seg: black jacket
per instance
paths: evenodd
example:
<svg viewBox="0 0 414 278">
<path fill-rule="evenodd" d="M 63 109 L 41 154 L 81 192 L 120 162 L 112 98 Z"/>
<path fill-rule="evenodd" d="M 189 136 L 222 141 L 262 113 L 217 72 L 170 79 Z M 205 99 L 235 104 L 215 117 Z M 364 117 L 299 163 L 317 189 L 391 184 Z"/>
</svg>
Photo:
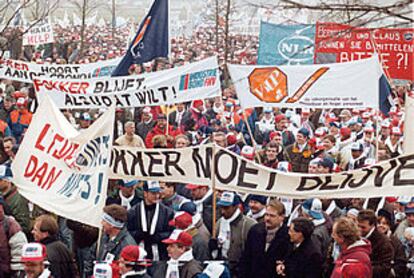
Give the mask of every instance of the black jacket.
<svg viewBox="0 0 414 278">
<path fill-rule="evenodd" d="M 45 244 L 47 253 L 47 258 L 50 264 L 49 270 L 51 271 L 53 277 L 56 278 L 77 277 L 77 270 L 73 259 L 72 254 L 65 244 L 53 237 L 48 237 L 41 240 L 40 243 Z"/>
<path fill-rule="evenodd" d="M 179 277 L 182 278 L 192 278 L 197 276 L 197 274 L 201 273 L 203 270 L 201 263 L 193 259 L 187 262 L 183 263 L 179 265 Z M 152 276 L 152 278 L 165 278 L 166 276 L 167 268 L 168 266 L 166 261 L 162 261 L 164 262 L 160 262 L 154 266 L 154 270 Z"/>
<path fill-rule="evenodd" d="M 122 203 L 121 198 L 118 193 L 115 197 L 108 196 L 106 200 L 106 205 L 116 204 L 121 205 Z M 131 208 L 141 201 L 143 200 L 138 196 L 138 195 L 135 191 L 135 195 L 131 202 L 130 201 Z"/>
<path fill-rule="evenodd" d="M 308 238 L 299 245 L 296 249 L 293 244 L 289 244 L 288 252 L 284 259 L 285 270 L 286 278 L 318 278 L 322 277 L 322 256 L 318 248 L 314 244 L 310 238 Z"/>
<path fill-rule="evenodd" d="M 128 221 L 127 228 L 130 233 L 135 240 L 138 245 L 142 241 L 144 241 L 146 251 L 148 255 L 147 256 L 148 259 L 153 259 L 152 245 L 155 244 L 158 246 L 158 249 L 160 260 L 164 260 L 168 259 L 168 255 L 165 244 L 161 242 L 163 240 L 169 237 L 174 228 L 167 223 L 174 218 L 174 211 L 171 209 L 160 203 L 158 220 L 156 226 L 154 235 L 150 235 L 149 232 L 143 232 L 141 220 L 141 212 L 140 207 L 141 201 L 137 204 L 128 211 Z M 148 229 L 149 231 L 150 229 L 152 217 L 149 220 L 147 217 Z M 155 205 L 154 207 L 150 209 L 155 209 Z"/>
<path fill-rule="evenodd" d="M 265 252 L 267 230 L 264 223 L 258 223 L 251 228 L 248 235 L 243 254 L 241 258 L 239 267 L 240 271 L 239 275 L 241 278 L 258 277 L 267 278 L 272 278 L 276 276 L 276 260 L 282 260 L 289 248 L 289 238 L 287 225 L 284 224 L 279 228 L 269 246 Z"/>
</svg>

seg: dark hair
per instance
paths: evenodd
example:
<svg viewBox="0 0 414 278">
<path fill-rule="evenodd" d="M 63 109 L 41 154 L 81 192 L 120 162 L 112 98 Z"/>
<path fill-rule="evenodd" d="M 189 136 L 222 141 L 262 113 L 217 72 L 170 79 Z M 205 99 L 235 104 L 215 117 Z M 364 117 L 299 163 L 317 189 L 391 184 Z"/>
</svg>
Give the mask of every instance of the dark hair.
<svg viewBox="0 0 414 278">
<path fill-rule="evenodd" d="M 358 222 L 367 221 L 369 222 L 369 225 L 376 225 L 377 223 L 377 219 L 376 215 L 374 211 L 370 209 L 365 209 L 367 210 L 361 210 L 358 214 L 357 218 Z"/>
<path fill-rule="evenodd" d="M 39 224 L 39 230 L 42 232 L 49 232 L 47 233 L 51 236 L 54 236 L 58 234 L 59 228 L 57 221 L 54 217 L 48 214 L 43 214 L 36 218 L 35 222 L 38 222 Z"/>
<path fill-rule="evenodd" d="M 271 142 L 267 143 L 265 149 L 266 147 L 266 150 L 270 148 L 274 148 L 278 149 L 279 145 L 275 142 L 273 141 L 269 141 Z"/>
<path fill-rule="evenodd" d="M 103 209 L 103 211 L 112 217 L 116 220 L 124 223 L 127 222 L 127 210 L 123 207 L 117 204 L 113 204 L 111 205 L 105 206 Z"/>
<path fill-rule="evenodd" d="M 325 135 L 327 136 L 323 137 L 322 141 L 324 140 L 328 140 L 332 143 L 334 144 L 336 143 L 336 139 L 333 135 L 329 134 L 330 135 Z"/>
<path fill-rule="evenodd" d="M 306 239 L 310 238 L 314 230 L 314 226 L 315 227 L 312 221 L 306 218 L 302 217 L 298 217 L 290 222 L 294 225 L 293 229 L 297 232 L 301 232 L 303 236 L 305 240 Z"/>
</svg>

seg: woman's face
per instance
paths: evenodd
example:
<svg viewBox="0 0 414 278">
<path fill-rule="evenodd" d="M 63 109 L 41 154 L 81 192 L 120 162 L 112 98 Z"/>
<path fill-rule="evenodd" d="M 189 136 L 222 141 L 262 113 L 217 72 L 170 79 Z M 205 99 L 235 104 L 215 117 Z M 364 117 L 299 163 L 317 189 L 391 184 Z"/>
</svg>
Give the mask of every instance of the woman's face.
<svg viewBox="0 0 414 278">
<path fill-rule="evenodd" d="M 378 220 L 377 228 L 379 232 L 384 233 L 382 234 L 386 234 L 390 229 L 390 227 L 388 223 L 384 217 L 379 217 Z"/>
</svg>

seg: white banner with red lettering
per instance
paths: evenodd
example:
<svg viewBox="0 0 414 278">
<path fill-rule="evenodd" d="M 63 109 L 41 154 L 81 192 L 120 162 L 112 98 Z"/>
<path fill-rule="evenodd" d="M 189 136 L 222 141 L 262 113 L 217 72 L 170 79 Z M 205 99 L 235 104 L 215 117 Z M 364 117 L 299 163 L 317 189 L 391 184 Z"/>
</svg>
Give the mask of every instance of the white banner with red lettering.
<svg viewBox="0 0 414 278">
<path fill-rule="evenodd" d="M 34 78 L 39 77 L 49 77 L 55 79 L 86 79 L 110 76 L 112 72 L 119 63 L 121 58 L 111 59 L 112 60 L 99 61 L 95 63 L 81 64 L 41 64 L 9 59 L 0 60 L 0 79 L 8 79 L 10 80 L 28 83 L 32 83 Z"/>
<path fill-rule="evenodd" d="M 75 220 L 96 227 L 100 227 L 101 217 L 107 194 L 108 170 L 112 145 L 115 108 L 113 107 L 108 110 L 101 116 L 87 129 L 79 132 L 68 122 L 62 113 L 58 110 L 50 99 L 45 98 L 34 115 L 23 141 L 12 164 L 13 176 L 13 181 L 18 188 L 20 194 L 33 203 L 51 212 L 66 218 Z"/>
<path fill-rule="evenodd" d="M 370 58 L 362 60 L 344 63 L 312 65 L 263 66 L 229 65 L 230 74 L 235 86 L 242 108 L 269 106 L 293 108 L 299 107 L 318 108 L 362 108 L 379 106 L 379 81 L 382 71 L 377 54 Z"/>
<path fill-rule="evenodd" d="M 135 75 L 122 77 L 112 77 L 88 79 L 74 79 L 58 80 L 50 78 L 36 78 L 33 82 L 36 93 L 39 99 L 47 95 L 54 101 L 59 108 L 97 108 L 108 107 L 115 103 L 119 107 L 133 107 L 166 105 L 184 102 L 188 102 L 194 100 L 212 98 L 221 95 L 220 79 L 218 65 L 216 56 L 207 59 L 171 69 L 139 75 Z"/>
</svg>

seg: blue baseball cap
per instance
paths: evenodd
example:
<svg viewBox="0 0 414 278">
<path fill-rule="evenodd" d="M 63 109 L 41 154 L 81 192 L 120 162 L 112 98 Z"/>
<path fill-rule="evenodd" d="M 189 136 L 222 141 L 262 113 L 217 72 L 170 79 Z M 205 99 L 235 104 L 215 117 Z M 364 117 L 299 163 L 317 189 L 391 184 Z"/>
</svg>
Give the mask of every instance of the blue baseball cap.
<svg viewBox="0 0 414 278">
<path fill-rule="evenodd" d="M 130 188 L 138 184 L 139 182 L 139 180 L 120 180 L 118 184 L 121 186 L 125 187 Z"/>
<path fill-rule="evenodd" d="M 162 190 L 158 181 L 147 181 L 144 183 L 143 190 L 149 192 L 158 193 L 162 191 Z"/>
<path fill-rule="evenodd" d="M 221 197 L 217 203 L 218 206 L 226 207 L 229 206 L 236 206 L 240 204 L 241 200 L 241 199 L 238 195 L 233 192 L 226 191 L 222 193 Z"/>
<path fill-rule="evenodd" d="M 319 198 L 312 198 L 305 200 L 302 206 L 303 213 L 304 212 L 309 215 L 313 218 L 319 220 L 324 218 L 322 211 L 322 204 Z"/>
</svg>

